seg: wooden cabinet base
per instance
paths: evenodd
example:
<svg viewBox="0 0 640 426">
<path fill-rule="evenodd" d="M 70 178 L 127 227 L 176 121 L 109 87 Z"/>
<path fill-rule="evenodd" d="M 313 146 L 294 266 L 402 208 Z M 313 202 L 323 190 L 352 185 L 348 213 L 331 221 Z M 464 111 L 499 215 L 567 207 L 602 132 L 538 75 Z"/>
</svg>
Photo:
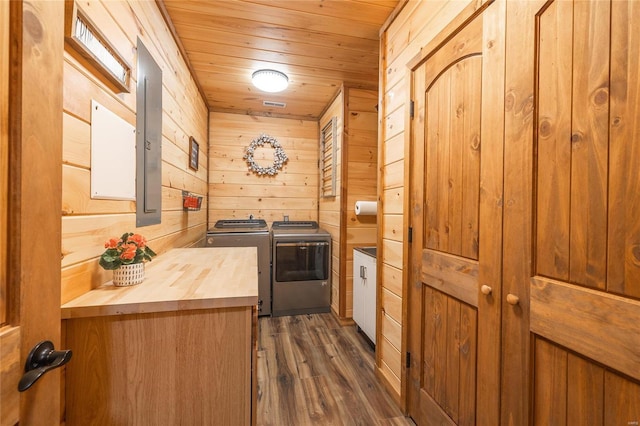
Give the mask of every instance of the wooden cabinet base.
<svg viewBox="0 0 640 426">
<path fill-rule="evenodd" d="M 66 422 L 67 426 L 82 425 L 157 425 L 162 424 L 201 425 L 244 425 L 255 424 L 255 398 L 252 390 L 255 337 L 254 307 L 193 310 L 187 311 L 80 318 L 65 321 L 67 344 L 73 351 L 73 358 L 66 368 Z"/>
</svg>

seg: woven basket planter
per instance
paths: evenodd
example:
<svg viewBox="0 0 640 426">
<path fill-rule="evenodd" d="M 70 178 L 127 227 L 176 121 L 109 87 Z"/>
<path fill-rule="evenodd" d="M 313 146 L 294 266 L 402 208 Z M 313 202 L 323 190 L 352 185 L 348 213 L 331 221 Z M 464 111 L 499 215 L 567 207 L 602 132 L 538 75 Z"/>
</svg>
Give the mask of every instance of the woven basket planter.
<svg viewBox="0 0 640 426">
<path fill-rule="evenodd" d="M 113 271 L 113 285 L 121 287 L 126 286 L 130 286 L 142 283 L 144 280 L 144 263 L 133 264 L 123 265 L 119 268 Z"/>
</svg>

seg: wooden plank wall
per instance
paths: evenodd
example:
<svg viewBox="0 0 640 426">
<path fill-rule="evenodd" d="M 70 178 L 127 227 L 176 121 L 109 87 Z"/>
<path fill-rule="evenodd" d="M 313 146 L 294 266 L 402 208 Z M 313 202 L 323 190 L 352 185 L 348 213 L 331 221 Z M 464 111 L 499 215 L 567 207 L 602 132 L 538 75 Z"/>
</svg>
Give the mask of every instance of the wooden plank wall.
<svg viewBox="0 0 640 426">
<path fill-rule="evenodd" d="M 345 269 L 345 289 L 343 293 L 345 297 L 345 302 L 343 316 L 351 319 L 353 315 L 353 247 L 373 246 L 377 245 L 377 231 L 376 216 L 355 216 L 355 204 L 357 200 L 368 201 L 377 201 L 377 112 L 378 92 L 374 90 L 366 90 L 350 88 L 345 88 L 346 99 L 344 140 L 347 156 L 345 178 L 342 183 L 346 193 L 346 202 L 343 208 L 342 217 L 345 237 L 343 243 L 344 254 L 341 258 Z"/>
<path fill-rule="evenodd" d="M 207 191 L 207 158 L 208 136 L 207 132 L 208 110 L 155 2 L 90 0 L 80 4 L 83 10 L 132 67 L 130 93 L 116 93 L 66 51 L 64 65 L 63 161 L 62 228 L 62 304 L 111 279 L 111 275 L 99 267 L 97 260 L 103 250 L 103 243 L 109 236 L 118 236 L 127 231 L 141 232 L 148 240 L 151 247 L 160 254 L 171 248 L 196 244 L 204 237 L 206 226 L 206 207 L 198 212 L 185 212 L 182 208 L 181 190 L 187 190 L 206 197 Z M 90 198 L 90 153 L 91 99 L 95 100 L 134 126 L 136 119 L 136 41 L 139 36 L 163 71 L 162 164 L 162 224 L 135 229 L 135 203 L 131 201 L 94 200 Z M 189 139 L 191 135 L 199 142 L 201 159 L 198 172 L 188 168 Z"/>
<path fill-rule="evenodd" d="M 377 365 L 378 373 L 386 380 L 389 389 L 400 402 L 402 395 L 403 381 L 402 362 L 404 358 L 402 345 L 403 323 L 403 283 L 406 247 L 405 242 L 407 219 L 404 214 L 405 192 L 408 177 L 404 161 L 408 151 L 409 133 L 405 128 L 409 111 L 408 102 L 411 89 L 407 64 L 427 44 L 459 13 L 473 0 L 440 0 L 426 2 L 410 1 L 381 35 L 381 72 L 380 89 L 383 102 L 380 112 L 382 133 L 380 137 L 379 156 L 381 173 L 379 195 L 381 201 L 382 221 L 378 244 L 378 262 L 382 262 L 379 281 L 381 285 L 380 314 L 379 354 Z"/>
<path fill-rule="evenodd" d="M 334 116 L 337 117 L 337 134 L 335 138 L 336 148 L 336 163 L 333 167 L 337 174 L 336 179 L 336 197 L 319 198 L 319 210 L 318 217 L 319 225 L 330 233 L 332 237 L 332 285 L 331 306 L 334 313 L 339 317 L 340 307 L 340 267 L 341 255 L 340 250 L 341 244 L 341 236 L 340 225 L 341 221 L 342 159 L 344 116 L 344 99 L 343 90 L 341 90 L 333 101 L 329 106 L 320 119 L 319 125 L 322 129 Z"/>
<path fill-rule="evenodd" d="M 257 218 L 263 218 L 269 223 L 278 220 L 283 220 L 284 215 L 288 215 L 290 220 L 318 220 L 318 122 L 236 114 L 211 112 L 210 117 L 209 129 L 210 144 L 209 163 L 211 172 L 209 178 L 209 226 L 213 226 L 216 220 L 234 218 L 247 218 L 252 214 Z M 260 176 L 251 171 L 243 157 L 252 140 L 265 133 L 278 140 L 289 159 L 280 172 L 274 176 Z M 254 158 L 258 164 L 264 167 L 270 166 L 273 161 L 273 149 L 265 146 L 255 151 Z"/>
</svg>

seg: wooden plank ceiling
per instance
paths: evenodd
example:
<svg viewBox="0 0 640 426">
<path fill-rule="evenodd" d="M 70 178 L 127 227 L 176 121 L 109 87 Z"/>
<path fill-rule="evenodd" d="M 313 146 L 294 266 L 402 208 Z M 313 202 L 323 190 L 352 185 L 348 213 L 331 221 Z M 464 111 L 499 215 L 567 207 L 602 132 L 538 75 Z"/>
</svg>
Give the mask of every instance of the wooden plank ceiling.
<svg viewBox="0 0 640 426">
<path fill-rule="evenodd" d="M 397 0 L 158 0 L 160 6 L 182 45 L 210 109 L 214 111 L 306 119 L 317 119 L 343 83 L 351 87 L 376 88 L 378 80 L 379 31 L 398 4 Z M 280 70 L 289 76 L 289 87 L 281 93 L 263 93 L 251 84 L 251 73 L 262 68 Z M 263 101 L 287 103 L 285 108 L 265 107 Z"/>
</svg>

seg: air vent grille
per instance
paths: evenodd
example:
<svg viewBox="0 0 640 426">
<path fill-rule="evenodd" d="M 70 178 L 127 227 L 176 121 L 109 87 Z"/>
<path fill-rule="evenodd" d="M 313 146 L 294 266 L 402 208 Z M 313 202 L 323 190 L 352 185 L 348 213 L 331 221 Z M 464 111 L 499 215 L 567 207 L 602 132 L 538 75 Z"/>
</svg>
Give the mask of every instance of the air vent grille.
<svg viewBox="0 0 640 426">
<path fill-rule="evenodd" d="M 270 107 L 280 108 L 284 108 L 286 107 L 286 103 L 273 101 L 265 101 L 267 100 L 263 101 L 263 106 Z"/>
</svg>

